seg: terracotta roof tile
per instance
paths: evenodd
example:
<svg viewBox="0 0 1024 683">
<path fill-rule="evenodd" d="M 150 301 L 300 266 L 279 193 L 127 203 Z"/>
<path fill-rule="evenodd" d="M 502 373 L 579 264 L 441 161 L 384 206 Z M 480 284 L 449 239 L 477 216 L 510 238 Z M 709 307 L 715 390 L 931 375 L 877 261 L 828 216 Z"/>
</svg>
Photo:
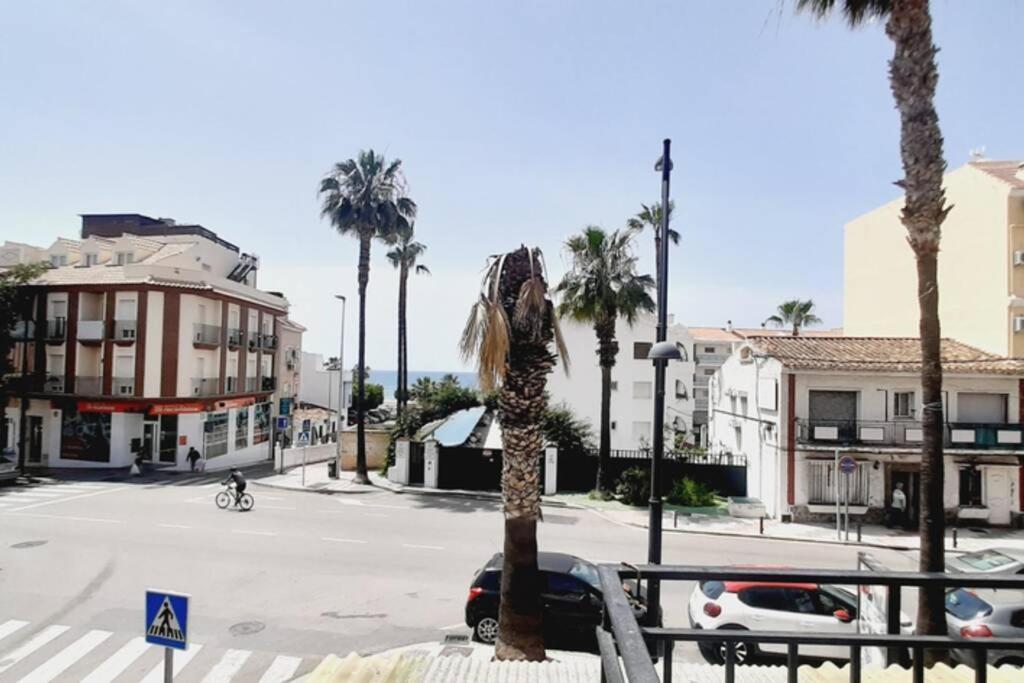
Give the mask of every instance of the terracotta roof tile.
<svg viewBox="0 0 1024 683">
<path fill-rule="evenodd" d="M 920 339 L 904 337 L 831 337 L 753 336 L 748 339 L 757 349 L 779 360 L 790 369 L 872 372 L 900 372 L 915 373 L 921 370 Z M 1001 357 L 951 339 L 942 339 L 941 351 L 944 373 L 960 374 L 1024 375 L 1024 360 Z"/>
<path fill-rule="evenodd" d="M 1024 189 L 1024 180 L 1017 175 L 1022 165 L 1022 161 L 1016 160 L 999 161 L 991 160 L 970 161 L 970 165 L 980 170 L 1009 184 L 1016 189 Z"/>
</svg>

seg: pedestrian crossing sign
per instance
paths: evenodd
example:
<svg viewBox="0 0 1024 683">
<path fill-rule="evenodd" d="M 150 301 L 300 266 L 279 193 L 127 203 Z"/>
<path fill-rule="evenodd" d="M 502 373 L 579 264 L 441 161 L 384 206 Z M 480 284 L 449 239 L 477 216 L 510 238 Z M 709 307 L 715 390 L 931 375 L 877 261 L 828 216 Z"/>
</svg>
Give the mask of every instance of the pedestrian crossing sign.
<svg viewBox="0 0 1024 683">
<path fill-rule="evenodd" d="M 146 590 L 146 600 L 145 641 L 151 644 L 183 650 L 187 649 L 187 636 L 189 596 L 156 590 Z"/>
</svg>

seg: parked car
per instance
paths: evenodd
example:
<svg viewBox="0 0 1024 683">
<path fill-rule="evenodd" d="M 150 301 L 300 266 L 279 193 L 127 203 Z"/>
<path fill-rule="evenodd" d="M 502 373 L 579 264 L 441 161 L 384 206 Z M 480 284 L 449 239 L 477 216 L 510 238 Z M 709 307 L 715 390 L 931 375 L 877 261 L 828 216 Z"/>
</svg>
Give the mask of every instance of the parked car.
<svg viewBox="0 0 1024 683">
<path fill-rule="evenodd" d="M 688 609 L 691 628 L 702 629 L 776 631 L 799 631 L 823 634 L 846 635 L 856 633 L 857 601 L 855 594 L 837 586 L 809 583 L 791 583 L 748 581 L 701 581 L 692 592 Z M 786 644 L 757 644 L 737 643 L 734 650 L 736 662 L 743 662 L 761 653 L 786 654 Z M 842 646 L 800 646 L 801 656 L 843 659 L 849 657 L 849 648 Z M 724 642 L 700 643 L 701 654 L 712 663 L 725 662 L 726 646 Z"/>
<path fill-rule="evenodd" d="M 948 554 L 946 561 L 946 567 L 950 572 L 1003 574 L 1008 575 L 1024 574 L 1024 550 L 1004 547 L 986 549 L 960 555 Z"/>
<path fill-rule="evenodd" d="M 569 648 L 593 649 L 596 644 L 594 633 L 603 618 L 603 597 L 596 565 L 570 554 L 539 552 L 538 565 L 543 582 L 542 599 L 545 642 Z M 473 639 L 485 643 L 494 643 L 498 634 L 498 616 L 503 555 L 497 552 L 476 574 L 470 586 L 465 613 L 466 624 L 473 629 Z M 638 594 L 633 582 L 625 582 L 623 587 L 626 591 L 638 619 L 646 614 L 644 597 Z"/>
<path fill-rule="evenodd" d="M 0 454 L 0 481 L 17 478 L 18 474 L 16 456 L 9 451 L 2 451 Z"/>
<path fill-rule="evenodd" d="M 983 589 L 971 590 L 961 588 L 947 592 L 945 604 L 947 623 L 951 637 L 959 639 L 970 639 L 996 637 L 1024 638 L 1024 592 L 1013 590 Z M 1009 666 L 1024 667 L 1024 652 L 1016 650 L 988 650 L 987 661 L 996 666 Z M 964 649 L 954 649 L 951 654 L 955 660 L 967 664 L 973 664 L 972 651 Z"/>
</svg>

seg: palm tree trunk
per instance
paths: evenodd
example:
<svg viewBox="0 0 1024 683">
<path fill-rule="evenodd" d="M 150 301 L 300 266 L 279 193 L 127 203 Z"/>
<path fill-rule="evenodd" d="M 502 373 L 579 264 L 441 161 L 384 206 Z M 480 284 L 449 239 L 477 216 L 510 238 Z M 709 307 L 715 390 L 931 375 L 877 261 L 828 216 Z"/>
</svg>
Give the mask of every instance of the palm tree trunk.
<svg viewBox="0 0 1024 683">
<path fill-rule="evenodd" d="M 369 275 L 371 236 L 363 233 L 360 237 L 360 246 L 358 276 L 359 316 L 358 349 L 357 434 L 356 473 L 354 480 L 356 483 L 369 484 L 369 479 L 367 469 L 365 431 L 365 349 L 366 327 L 366 292 Z"/>
<path fill-rule="evenodd" d="M 905 178 L 898 183 L 905 191 L 906 199 L 901 218 L 917 260 L 922 365 L 923 433 L 920 487 L 920 571 L 943 572 L 945 516 L 943 503 L 944 471 L 943 455 L 941 337 L 938 302 L 937 261 L 942 223 L 951 207 L 946 207 L 942 181 L 946 166 L 943 157 L 943 141 L 934 104 L 935 89 L 938 77 L 928 0 L 894 0 L 885 31 L 894 44 L 894 55 L 890 63 L 890 83 L 901 121 L 901 156 Z M 943 589 L 920 590 L 917 624 L 918 634 L 947 635 Z"/>
<path fill-rule="evenodd" d="M 614 321 L 601 321 L 595 324 L 595 332 L 598 338 L 598 349 L 599 363 L 601 370 L 601 401 L 599 445 L 596 489 L 602 493 L 610 493 L 614 487 L 610 463 L 610 423 L 611 375 L 615 362 L 618 349 L 617 343 L 614 337 Z"/>
<path fill-rule="evenodd" d="M 407 376 L 406 369 L 407 356 L 406 343 L 406 312 L 408 268 L 404 263 L 400 269 L 399 308 L 399 325 L 398 329 L 399 345 L 398 388 L 398 397 L 399 415 L 406 409 L 407 396 Z"/>
</svg>

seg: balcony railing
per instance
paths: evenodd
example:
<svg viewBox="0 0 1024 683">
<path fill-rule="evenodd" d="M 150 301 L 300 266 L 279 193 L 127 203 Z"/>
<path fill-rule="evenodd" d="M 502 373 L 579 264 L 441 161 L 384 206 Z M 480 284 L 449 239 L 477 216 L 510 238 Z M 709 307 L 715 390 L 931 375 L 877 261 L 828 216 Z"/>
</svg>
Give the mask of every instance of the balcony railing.
<svg viewBox="0 0 1024 683">
<path fill-rule="evenodd" d="M 808 420 L 799 419 L 796 426 L 798 443 L 808 444 L 835 445 L 917 447 L 923 442 L 922 423 L 913 421 Z M 953 449 L 1012 450 L 1024 450 L 1024 423 L 944 423 L 943 428 L 944 446 Z"/>
<path fill-rule="evenodd" d="M 783 571 L 761 568 L 741 568 L 642 565 L 638 567 L 605 564 L 598 567 L 604 603 L 605 628 L 598 626 L 596 632 L 601 662 L 601 680 L 611 683 L 672 683 L 672 650 L 676 641 L 724 645 L 725 659 L 723 680 L 730 683 L 736 680 L 736 644 L 783 644 L 787 650 L 786 665 L 789 681 L 796 681 L 800 664 L 800 646 L 827 646 L 849 648 L 850 662 L 849 681 L 859 683 L 862 679 L 861 648 L 884 648 L 889 665 L 904 663 L 909 649 L 914 681 L 925 681 L 925 650 L 970 650 L 974 656 L 974 681 L 985 681 L 987 673 L 987 651 L 992 650 L 1022 651 L 1024 638 L 956 638 L 948 636 L 901 635 L 902 589 L 928 587 L 946 589 L 965 587 L 1017 590 L 1024 588 L 1024 577 L 987 574 L 943 574 L 885 571 L 850 571 L 787 569 Z M 658 581 L 742 581 L 886 587 L 885 612 L 887 634 L 862 633 L 835 634 L 806 631 L 758 631 L 719 629 L 709 630 L 640 625 L 623 589 L 623 579 Z M 663 660 L 663 675 L 659 677 L 651 654 Z"/>
<path fill-rule="evenodd" d="M 135 377 L 112 377 L 112 394 L 115 396 L 131 396 L 135 395 Z"/>
<path fill-rule="evenodd" d="M 192 396 L 204 396 L 215 395 L 219 390 L 219 382 L 218 378 L 192 378 Z"/>
<path fill-rule="evenodd" d="M 276 384 L 276 378 L 272 377 L 261 377 L 261 391 L 274 391 Z"/>
<path fill-rule="evenodd" d="M 721 365 L 729 358 L 729 354 L 705 353 L 696 353 L 696 363 L 699 365 Z"/>
<path fill-rule="evenodd" d="M 129 342 L 136 340 L 137 330 L 137 320 L 114 320 L 114 340 L 120 342 Z"/>
<path fill-rule="evenodd" d="M 239 382 L 237 377 L 233 376 L 225 376 L 225 393 L 235 393 L 239 391 Z"/>
<path fill-rule="evenodd" d="M 199 345 L 216 346 L 220 345 L 221 330 L 220 326 L 201 323 L 196 323 L 193 327 L 193 344 Z"/>
<path fill-rule="evenodd" d="M 239 328 L 228 328 L 227 340 L 229 347 L 236 348 L 240 346 L 244 343 L 245 335 Z"/>
<path fill-rule="evenodd" d="M 75 380 L 74 393 L 84 395 L 102 395 L 102 377 L 87 375 L 85 376 L 76 376 Z"/>
<path fill-rule="evenodd" d="M 24 341 L 30 340 L 35 338 L 35 322 L 20 320 L 21 321 L 16 321 L 11 329 L 11 338 L 15 340 Z"/>
<path fill-rule="evenodd" d="M 258 384 L 258 378 L 254 377 L 245 377 L 245 391 L 250 392 L 256 391 Z"/>
<path fill-rule="evenodd" d="M 43 391 L 46 393 L 64 393 L 64 388 L 65 384 L 64 379 L 64 375 L 48 374 L 43 381 Z"/>
<path fill-rule="evenodd" d="M 77 328 L 77 339 L 81 342 L 97 342 L 101 341 L 105 338 L 104 325 L 104 321 L 100 320 L 79 320 Z"/>
<path fill-rule="evenodd" d="M 278 345 L 278 339 L 276 335 L 270 334 L 260 334 L 260 347 L 264 350 L 276 350 Z"/>
<path fill-rule="evenodd" d="M 66 337 L 66 318 L 60 317 L 46 321 L 46 339 L 50 341 L 55 341 L 64 340 Z"/>
</svg>

